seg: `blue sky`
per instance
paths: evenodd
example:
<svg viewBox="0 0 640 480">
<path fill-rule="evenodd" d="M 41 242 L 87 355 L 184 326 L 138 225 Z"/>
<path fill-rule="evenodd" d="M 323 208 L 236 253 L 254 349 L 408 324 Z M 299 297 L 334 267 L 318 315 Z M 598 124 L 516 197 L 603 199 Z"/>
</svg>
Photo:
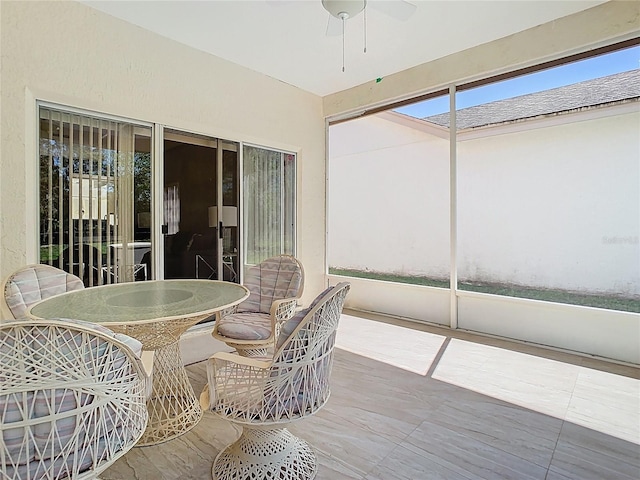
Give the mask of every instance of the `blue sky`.
<svg viewBox="0 0 640 480">
<path fill-rule="evenodd" d="M 457 110 L 493 101 L 550 89 L 612 74 L 640 68 L 640 45 L 604 55 L 556 67 L 551 69 L 461 92 L 456 95 Z M 395 111 L 420 118 L 449 111 L 449 101 L 448 96 L 442 97 L 399 108 Z"/>
</svg>

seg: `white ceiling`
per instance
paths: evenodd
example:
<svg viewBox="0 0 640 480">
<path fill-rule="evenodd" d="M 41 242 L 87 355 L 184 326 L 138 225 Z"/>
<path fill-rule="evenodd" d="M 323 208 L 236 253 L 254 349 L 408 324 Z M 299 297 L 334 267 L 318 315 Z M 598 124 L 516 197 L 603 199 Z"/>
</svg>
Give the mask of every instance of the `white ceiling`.
<svg viewBox="0 0 640 480">
<path fill-rule="evenodd" d="M 345 72 L 342 72 L 342 36 L 326 36 L 328 14 L 323 8 L 320 0 L 246 0 L 208 1 L 171 0 L 105 1 L 80 0 L 87 5 L 174 40 L 262 73 L 321 96 L 339 91 L 484 43 L 506 36 L 603 3 L 605 0 L 517 0 L 497 1 L 475 0 L 409 0 L 418 8 L 408 20 L 402 21 L 381 12 L 382 7 L 394 8 L 393 4 L 405 0 L 369 0 L 366 17 L 367 53 L 363 53 L 363 14 L 346 21 Z"/>
</svg>

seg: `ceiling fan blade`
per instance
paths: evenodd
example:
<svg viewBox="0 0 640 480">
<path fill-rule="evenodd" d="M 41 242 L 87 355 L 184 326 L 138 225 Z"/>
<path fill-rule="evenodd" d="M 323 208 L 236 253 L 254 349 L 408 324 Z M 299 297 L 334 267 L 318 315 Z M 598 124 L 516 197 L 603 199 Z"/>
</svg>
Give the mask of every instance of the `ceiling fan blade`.
<svg viewBox="0 0 640 480">
<path fill-rule="evenodd" d="M 338 36 L 342 34 L 342 20 L 339 19 L 329 14 L 328 19 L 326 33 L 327 36 Z"/>
<path fill-rule="evenodd" d="M 403 21 L 407 20 L 415 13 L 417 6 L 405 0 L 385 0 L 379 1 L 371 0 L 367 2 L 367 8 L 370 7 L 379 11 L 393 18 Z"/>
</svg>

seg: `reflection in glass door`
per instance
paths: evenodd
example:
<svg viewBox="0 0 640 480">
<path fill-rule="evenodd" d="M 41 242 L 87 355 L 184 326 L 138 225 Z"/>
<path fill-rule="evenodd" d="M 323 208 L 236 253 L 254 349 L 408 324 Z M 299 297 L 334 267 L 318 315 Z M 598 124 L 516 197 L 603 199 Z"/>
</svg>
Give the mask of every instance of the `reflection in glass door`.
<svg viewBox="0 0 640 480">
<path fill-rule="evenodd" d="M 215 279 L 239 282 L 238 269 L 238 200 L 239 196 L 238 179 L 238 151 L 237 144 L 207 137 L 165 130 L 164 139 L 164 279 L 183 278 Z"/>
<path fill-rule="evenodd" d="M 87 287 L 99 285 L 149 279 L 151 275 L 149 268 L 151 247 L 150 229 L 151 169 L 151 128 L 120 119 L 107 118 L 86 112 L 68 111 L 42 105 L 39 109 L 39 171 L 40 175 L 39 262 L 63 269 L 80 277 Z"/>
</svg>

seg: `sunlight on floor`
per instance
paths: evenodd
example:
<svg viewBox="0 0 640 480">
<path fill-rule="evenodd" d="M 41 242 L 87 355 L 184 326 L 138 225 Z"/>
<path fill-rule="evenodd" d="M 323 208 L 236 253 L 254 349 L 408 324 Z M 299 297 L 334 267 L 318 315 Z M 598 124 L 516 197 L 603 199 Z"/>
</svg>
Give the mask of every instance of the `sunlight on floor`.
<svg viewBox="0 0 640 480">
<path fill-rule="evenodd" d="M 432 378 L 450 383 L 467 389 L 558 418 L 640 445 L 640 381 L 635 379 L 513 351 L 452 338 L 434 372 Z"/>
<path fill-rule="evenodd" d="M 432 378 L 535 411 L 558 418 L 640 445 L 640 380 L 537 356 L 473 342 L 451 338 L 433 372 Z M 445 341 L 444 336 L 342 314 L 335 346 L 344 350 L 422 375 L 426 375 Z"/>
<path fill-rule="evenodd" d="M 379 322 L 372 321 L 343 314 L 340 321 L 336 342 L 337 347 L 355 354 L 362 355 L 417 374 L 424 375 L 429 371 L 431 365 L 446 337 Z"/>
</svg>

